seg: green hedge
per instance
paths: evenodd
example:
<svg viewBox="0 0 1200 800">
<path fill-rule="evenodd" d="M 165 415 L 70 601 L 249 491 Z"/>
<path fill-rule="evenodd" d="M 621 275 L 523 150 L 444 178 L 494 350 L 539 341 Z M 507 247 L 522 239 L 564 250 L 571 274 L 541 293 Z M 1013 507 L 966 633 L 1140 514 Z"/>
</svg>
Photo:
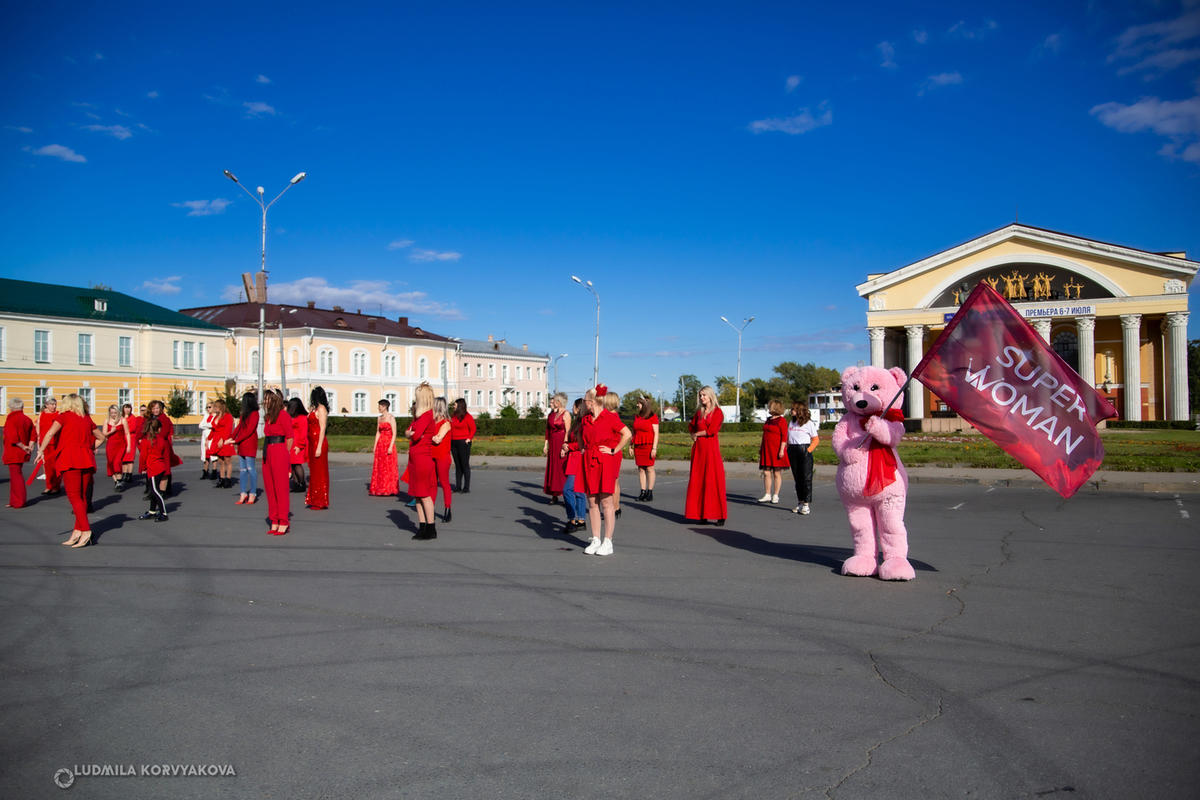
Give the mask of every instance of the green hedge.
<svg viewBox="0 0 1200 800">
<path fill-rule="evenodd" d="M 1192 430 L 1196 428 L 1195 423 L 1189 421 L 1173 420 L 1175 421 L 1163 420 L 1142 421 L 1122 420 L 1110 420 L 1106 426 L 1111 429 L 1161 429 Z"/>
<path fill-rule="evenodd" d="M 478 436 L 539 435 L 544 433 L 546 423 L 544 419 L 519 419 L 489 418 L 476 420 Z M 377 417 L 352 417 L 330 416 L 327 428 L 329 435 L 374 435 L 377 428 Z M 722 425 L 722 432 L 756 432 L 762 430 L 762 422 L 744 421 L 739 423 L 727 422 Z M 660 422 L 660 432 L 665 433 L 687 433 L 687 422 L 683 421 Z M 412 421 L 410 417 L 396 417 L 398 432 L 402 433 Z M 827 421 L 820 424 L 820 430 L 832 430 L 836 422 Z M 632 428 L 633 418 L 624 418 L 625 423 Z"/>
</svg>

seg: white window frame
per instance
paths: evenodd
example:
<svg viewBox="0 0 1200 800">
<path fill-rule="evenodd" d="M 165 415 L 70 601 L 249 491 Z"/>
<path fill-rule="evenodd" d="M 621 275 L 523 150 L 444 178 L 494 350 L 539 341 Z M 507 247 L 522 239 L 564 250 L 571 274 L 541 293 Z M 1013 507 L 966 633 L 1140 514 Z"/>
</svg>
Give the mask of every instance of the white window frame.
<svg viewBox="0 0 1200 800">
<path fill-rule="evenodd" d="M 367 414 L 367 408 L 368 396 L 366 391 L 355 391 L 352 396 L 352 413 L 356 415 L 363 415 Z"/>
<path fill-rule="evenodd" d="M 207 400 L 205 391 L 198 391 L 194 393 L 195 399 L 192 408 L 192 414 L 197 415 L 203 414 Z"/>
<path fill-rule="evenodd" d="M 326 391 L 327 398 L 329 402 L 329 414 L 340 414 L 340 408 L 337 404 L 337 391 L 328 389 Z"/>
<path fill-rule="evenodd" d="M 182 365 L 184 369 L 191 370 L 195 370 L 195 342 L 191 341 L 184 341 L 182 344 Z"/>
<path fill-rule="evenodd" d="M 318 374 L 323 375 L 333 375 L 336 371 L 336 350 L 328 347 L 321 347 L 318 352 Z"/>
<path fill-rule="evenodd" d="M 399 357 L 396 353 L 389 351 L 383 355 L 383 377 L 392 379 L 397 378 Z"/>
<path fill-rule="evenodd" d="M 133 337 L 129 336 L 118 336 L 118 367 L 132 367 L 133 363 Z"/>
<path fill-rule="evenodd" d="M 476 404 L 475 404 L 477 408 L 483 406 L 483 390 L 477 390 L 476 393 Z"/>
<path fill-rule="evenodd" d="M 443 358 L 439 362 L 439 379 L 444 381 L 448 379 L 448 365 L 447 360 Z"/>
<path fill-rule="evenodd" d="M 505 364 L 501 368 L 501 380 L 503 384 L 509 384 L 509 365 Z"/>
<path fill-rule="evenodd" d="M 248 355 L 249 369 L 251 375 L 258 375 L 260 366 L 259 361 L 259 352 L 256 346 L 250 350 Z"/>
<path fill-rule="evenodd" d="M 33 405 L 35 413 L 40 413 L 46 402 L 52 395 L 50 391 L 50 387 L 40 386 L 34 388 L 34 394 Z"/>
<path fill-rule="evenodd" d="M 488 379 L 495 379 L 495 363 L 488 363 Z"/>
<path fill-rule="evenodd" d="M 5 333 L 5 327 L 0 325 L 0 362 L 5 361 L 5 344 L 6 340 Z"/>
<path fill-rule="evenodd" d="M 172 366 L 175 370 L 180 368 L 180 359 L 181 349 L 179 340 L 172 340 Z"/>
<path fill-rule="evenodd" d="M 483 378 L 483 366 L 482 362 L 476 362 L 475 378 Z"/>
<path fill-rule="evenodd" d="M 94 391 L 93 387 L 80 387 L 77 391 L 77 393 L 87 404 L 90 413 L 94 413 L 95 409 L 94 398 Z"/>
<path fill-rule="evenodd" d="M 359 377 L 367 377 L 369 370 L 369 356 L 366 350 L 360 349 L 356 349 L 351 352 L 351 367 L 352 375 Z"/>
<path fill-rule="evenodd" d="M 205 343 L 202 341 L 197 343 L 197 370 L 206 370 L 205 347 Z"/>
<path fill-rule="evenodd" d="M 90 333 L 77 333 L 77 346 L 80 365 L 94 365 L 94 335 Z M 86 354 L 85 351 L 85 343 L 86 345 Z"/>
<path fill-rule="evenodd" d="M 122 408 L 126 404 L 132 405 L 132 390 L 128 388 L 119 388 L 117 393 L 118 397 L 117 402 L 118 406 Z"/>
<path fill-rule="evenodd" d="M 44 329 L 34 329 L 34 359 L 35 363 L 52 363 L 52 331 Z M 38 356 L 38 344 L 39 334 L 44 334 L 44 347 L 45 351 L 40 359 Z"/>
<path fill-rule="evenodd" d="M 388 400 L 390 404 L 389 410 L 394 414 L 397 413 L 398 405 L 398 394 L 395 392 L 388 392 L 383 395 L 383 399 Z"/>
<path fill-rule="evenodd" d="M 488 390 L 488 402 L 487 407 L 489 410 L 495 407 L 495 390 Z"/>
<path fill-rule="evenodd" d="M 425 356 L 418 357 L 417 372 L 417 380 L 423 380 L 427 378 L 428 368 L 428 362 Z"/>
</svg>

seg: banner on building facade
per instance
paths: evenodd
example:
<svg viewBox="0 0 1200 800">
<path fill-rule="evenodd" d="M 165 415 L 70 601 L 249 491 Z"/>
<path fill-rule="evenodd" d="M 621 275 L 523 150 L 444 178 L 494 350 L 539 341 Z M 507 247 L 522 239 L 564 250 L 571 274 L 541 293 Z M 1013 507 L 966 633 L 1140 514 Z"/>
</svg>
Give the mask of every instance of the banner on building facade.
<svg viewBox="0 0 1200 800">
<path fill-rule="evenodd" d="M 1038 475 L 1064 498 L 1069 498 L 1102 465 L 1104 447 L 1095 426 L 1101 421 L 1118 416 L 1115 408 L 1072 369 L 1000 294 L 984 281 L 979 283 L 911 374 L 994 443 Z"/>
</svg>

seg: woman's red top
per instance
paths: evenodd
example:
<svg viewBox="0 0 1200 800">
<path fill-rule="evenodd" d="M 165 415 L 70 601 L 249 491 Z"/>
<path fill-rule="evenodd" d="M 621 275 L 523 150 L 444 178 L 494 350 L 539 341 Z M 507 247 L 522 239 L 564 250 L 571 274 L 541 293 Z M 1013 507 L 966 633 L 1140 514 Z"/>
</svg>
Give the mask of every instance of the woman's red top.
<svg viewBox="0 0 1200 800">
<path fill-rule="evenodd" d="M 421 455 L 432 458 L 432 437 L 435 432 L 433 422 L 433 411 L 429 410 L 417 417 L 411 425 L 412 431 L 409 450 L 410 458 L 414 455 Z"/>
<path fill-rule="evenodd" d="M 455 416 L 450 416 L 451 428 L 450 439 L 454 441 L 459 441 L 473 439 L 475 436 L 477 428 L 474 418 L 468 413 L 461 420 Z"/>
<path fill-rule="evenodd" d="M 8 464 L 21 464 L 29 460 L 31 454 L 19 445 L 24 444 L 28 445 L 34 441 L 35 431 L 33 421 L 22 411 L 12 411 L 7 417 L 4 427 L 4 442 L 3 463 Z"/>
<path fill-rule="evenodd" d="M 160 432 L 154 440 L 144 439 L 143 454 L 147 473 L 152 476 L 158 476 L 170 473 L 169 452 L 167 438 Z"/>
<path fill-rule="evenodd" d="M 258 411 L 254 411 L 240 418 L 232 434 L 236 448 L 238 456 L 253 457 L 257 456 L 258 442 L 257 428 L 258 424 Z"/>
<path fill-rule="evenodd" d="M 294 429 L 291 416 L 284 410 L 280 410 L 274 422 L 268 419 L 265 423 L 263 436 L 284 436 L 290 438 L 294 435 Z"/>
<path fill-rule="evenodd" d="M 659 424 L 659 418 L 655 413 L 648 417 L 644 417 L 638 416 L 634 418 L 632 444 L 635 448 L 652 447 L 654 443 L 654 433 L 653 426 Z"/>
<path fill-rule="evenodd" d="M 59 437 L 59 450 L 56 463 L 59 470 L 74 469 L 95 469 L 94 447 L 96 443 L 94 434 L 95 424 L 89 416 L 68 411 L 60 412 L 58 420 L 62 427 Z"/>
<path fill-rule="evenodd" d="M 221 457 L 228 457 L 234 455 L 234 446 L 221 444 L 224 440 L 232 437 L 234 426 L 232 415 L 225 413 L 212 422 L 208 438 L 208 455 L 215 455 Z"/>
<path fill-rule="evenodd" d="M 445 460 L 450 458 L 450 448 L 452 437 L 453 426 L 451 423 L 450 429 L 440 442 L 435 444 L 431 441 L 433 457 L 437 460 Z M 431 436 L 436 436 L 444 425 L 448 420 L 435 421 L 431 428 Z"/>
</svg>

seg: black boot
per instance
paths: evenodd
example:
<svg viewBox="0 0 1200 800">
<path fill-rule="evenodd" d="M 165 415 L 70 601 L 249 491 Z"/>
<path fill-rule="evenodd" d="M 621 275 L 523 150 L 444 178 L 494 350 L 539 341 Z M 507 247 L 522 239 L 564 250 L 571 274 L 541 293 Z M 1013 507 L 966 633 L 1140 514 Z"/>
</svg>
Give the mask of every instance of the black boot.
<svg viewBox="0 0 1200 800">
<path fill-rule="evenodd" d="M 209 477 L 209 470 L 206 468 L 202 470 L 201 480 L 207 480 Z"/>
<path fill-rule="evenodd" d="M 428 523 L 427 530 L 426 539 L 436 539 L 437 537 L 436 525 L 433 523 Z"/>
<path fill-rule="evenodd" d="M 427 523 L 421 522 L 418 531 L 412 538 L 415 540 L 423 540 L 431 538 L 428 534 L 428 530 L 431 526 Z"/>
<path fill-rule="evenodd" d="M 446 506 L 444 513 L 443 520 L 444 523 L 448 523 L 452 520 L 451 508 Z"/>
<path fill-rule="evenodd" d="M 645 500 L 648 502 L 652 502 L 654 498 L 653 491 L 652 489 L 646 491 L 646 495 Z"/>
</svg>

